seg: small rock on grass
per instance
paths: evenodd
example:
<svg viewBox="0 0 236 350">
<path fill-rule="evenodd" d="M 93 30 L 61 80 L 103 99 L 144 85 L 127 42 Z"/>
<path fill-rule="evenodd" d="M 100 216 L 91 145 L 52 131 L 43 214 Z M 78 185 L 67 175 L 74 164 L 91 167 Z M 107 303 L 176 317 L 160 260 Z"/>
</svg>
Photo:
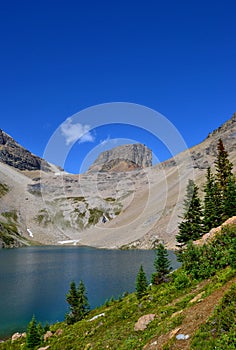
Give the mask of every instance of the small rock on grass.
<svg viewBox="0 0 236 350">
<path fill-rule="evenodd" d="M 188 334 L 186 335 L 182 334 L 178 334 L 177 336 L 176 334 L 176 339 L 179 340 L 185 340 L 189 339 L 190 336 Z"/>
<path fill-rule="evenodd" d="M 153 321 L 156 315 L 154 314 L 146 314 L 148 315 L 141 316 L 136 323 L 134 327 L 134 329 L 135 331 L 144 330 L 146 329 L 148 324 L 152 321 Z"/>
</svg>

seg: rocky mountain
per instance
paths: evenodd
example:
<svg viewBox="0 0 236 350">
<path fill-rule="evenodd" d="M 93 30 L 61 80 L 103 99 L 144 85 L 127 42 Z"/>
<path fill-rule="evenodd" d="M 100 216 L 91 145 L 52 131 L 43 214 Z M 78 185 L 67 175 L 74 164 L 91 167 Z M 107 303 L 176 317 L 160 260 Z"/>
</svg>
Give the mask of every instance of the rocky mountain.
<svg viewBox="0 0 236 350">
<path fill-rule="evenodd" d="M 183 211 L 183 203 L 188 179 L 192 178 L 199 185 L 202 194 L 207 166 L 212 166 L 214 172 L 214 162 L 217 150 L 217 141 L 221 137 L 229 154 L 230 159 L 236 166 L 236 113 L 231 119 L 214 131 L 201 143 L 160 164 L 151 167 L 151 151 L 142 146 L 142 155 L 134 159 L 134 154 L 139 155 L 133 148 L 129 157 L 124 156 L 116 149 L 101 155 L 87 173 L 78 175 L 67 174 L 50 165 L 50 172 L 45 164 L 45 171 L 38 171 L 38 165 L 34 167 L 30 158 L 28 166 L 27 158 L 31 152 L 19 150 L 19 145 L 9 136 L 2 132 L 1 139 L 0 151 L 8 150 L 8 156 L 0 154 L 0 191 L 1 195 L 0 208 L 0 232 L 4 226 L 6 236 L 12 235 L 21 244 L 24 239 L 33 240 L 46 244 L 59 244 L 70 243 L 110 248 L 150 248 L 159 240 L 165 242 L 169 248 L 174 248 L 179 218 Z M 116 159 L 109 157 L 113 153 L 118 155 Z M 10 158 L 17 159 L 11 163 Z"/>
<path fill-rule="evenodd" d="M 122 172 L 131 171 L 136 169 L 140 169 L 152 166 L 152 152 L 149 148 L 142 144 L 126 144 L 101 153 L 99 156 L 89 169 L 88 172 Z"/>
<path fill-rule="evenodd" d="M 41 158 L 34 155 L 32 153 L 21 146 L 10 136 L 0 129 L 0 160 L 1 162 L 14 167 L 20 170 L 38 170 L 42 169 L 44 171 L 51 171 L 50 166 L 46 161 Z"/>
</svg>

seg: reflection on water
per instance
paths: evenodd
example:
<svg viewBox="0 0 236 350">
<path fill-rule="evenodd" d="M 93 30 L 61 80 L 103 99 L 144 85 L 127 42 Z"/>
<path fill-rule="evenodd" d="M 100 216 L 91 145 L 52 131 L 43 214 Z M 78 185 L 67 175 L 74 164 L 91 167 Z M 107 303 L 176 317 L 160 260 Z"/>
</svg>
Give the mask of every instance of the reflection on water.
<svg viewBox="0 0 236 350">
<path fill-rule="evenodd" d="M 117 297 L 126 291 L 131 292 L 135 290 L 135 280 L 141 263 L 148 277 L 150 277 L 153 271 L 154 251 L 139 251 L 101 250 L 85 247 L 29 247 L 20 249 L 0 250 L 0 337 L 8 335 L 16 331 L 23 331 L 34 313 L 38 321 L 50 323 L 63 320 L 68 306 L 65 300 L 65 296 L 68 291 L 70 283 L 73 279 L 77 283 L 82 279 L 86 286 L 89 301 L 92 308 L 100 305 L 113 296 Z M 178 265 L 175 255 L 171 251 L 168 255 L 175 269 Z"/>
</svg>

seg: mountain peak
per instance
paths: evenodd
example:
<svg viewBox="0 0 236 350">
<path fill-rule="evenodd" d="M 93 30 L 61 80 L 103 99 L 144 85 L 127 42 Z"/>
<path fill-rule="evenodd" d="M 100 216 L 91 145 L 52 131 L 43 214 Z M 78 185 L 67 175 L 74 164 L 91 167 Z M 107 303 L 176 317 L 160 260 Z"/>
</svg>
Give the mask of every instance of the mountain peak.
<svg viewBox="0 0 236 350">
<path fill-rule="evenodd" d="M 148 147 L 142 144 L 138 143 L 136 144 L 127 144 L 119 146 L 107 151 L 101 153 L 95 161 L 89 168 L 88 172 L 119 172 L 130 171 L 144 168 L 152 166 L 152 151 Z"/>
</svg>

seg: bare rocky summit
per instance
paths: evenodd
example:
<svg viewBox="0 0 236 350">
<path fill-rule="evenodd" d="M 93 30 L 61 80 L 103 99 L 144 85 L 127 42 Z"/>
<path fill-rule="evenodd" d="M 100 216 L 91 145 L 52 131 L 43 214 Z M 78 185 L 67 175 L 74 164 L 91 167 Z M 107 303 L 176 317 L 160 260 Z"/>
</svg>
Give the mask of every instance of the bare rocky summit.
<svg viewBox="0 0 236 350">
<path fill-rule="evenodd" d="M 107 151 L 103 152 L 99 156 L 89 169 L 88 172 L 119 172 L 130 171 L 144 168 L 152 166 L 152 152 L 149 148 L 142 144 L 128 144 L 119 146 Z"/>
</svg>

